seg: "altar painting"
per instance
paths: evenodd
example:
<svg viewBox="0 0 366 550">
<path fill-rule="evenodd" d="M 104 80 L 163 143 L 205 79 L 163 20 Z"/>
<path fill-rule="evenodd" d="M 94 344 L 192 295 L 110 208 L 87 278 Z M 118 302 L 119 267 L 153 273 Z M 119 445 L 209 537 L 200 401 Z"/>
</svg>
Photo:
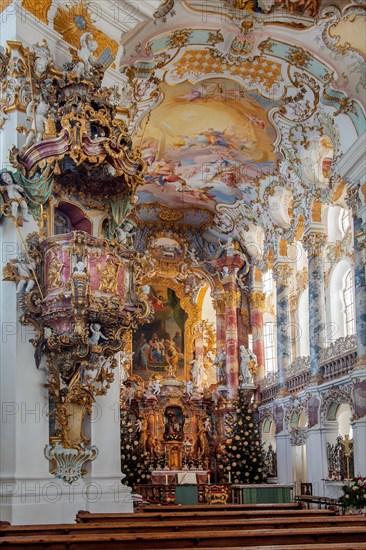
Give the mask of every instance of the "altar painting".
<svg viewBox="0 0 366 550">
<path fill-rule="evenodd" d="M 180 305 L 180 300 L 173 289 L 160 286 L 151 286 L 149 297 L 154 309 L 154 320 L 135 331 L 133 335 L 133 374 L 140 376 L 145 382 L 155 376 L 159 378 L 175 377 L 184 378 L 184 331 L 187 315 Z"/>
</svg>

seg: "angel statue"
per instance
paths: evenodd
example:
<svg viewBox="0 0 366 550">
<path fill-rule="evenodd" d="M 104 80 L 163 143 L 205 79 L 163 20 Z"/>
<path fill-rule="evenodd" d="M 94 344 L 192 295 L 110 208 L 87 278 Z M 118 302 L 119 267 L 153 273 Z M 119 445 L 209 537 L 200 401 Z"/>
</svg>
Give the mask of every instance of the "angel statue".
<svg viewBox="0 0 366 550">
<path fill-rule="evenodd" d="M 97 345 L 99 343 L 100 339 L 107 341 L 108 339 L 101 331 L 101 325 L 98 323 L 92 323 L 90 326 L 90 330 L 91 334 L 89 338 L 89 344 L 93 345 Z"/>
<path fill-rule="evenodd" d="M 47 115 L 50 109 L 50 105 L 42 98 L 36 107 L 33 101 L 28 104 L 26 112 L 27 116 L 27 120 L 32 122 L 32 127 L 28 133 L 26 141 L 24 145 L 23 149 L 26 150 L 35 142 L 41 141 L 45 132 L 45 129 L 47 121 Z"/>
<path fill-rule="evenodd" d="M 6 193 L 9 202 L 10 202 L 12 210 L 12 215 L 15 220 L 18 220 L 19 208 L 21 212 L 21 217 L 22 221 L 29 221 L 28 214 L 28 206 L 26 200 L 24 196 L 24 190 L 19 184 L 15 183 L 12 173 L 8 171 L 0 171 L 0 189 L 1 193 Z M 3 182 L 6 185 L 1 185 Z"/>
</svg>

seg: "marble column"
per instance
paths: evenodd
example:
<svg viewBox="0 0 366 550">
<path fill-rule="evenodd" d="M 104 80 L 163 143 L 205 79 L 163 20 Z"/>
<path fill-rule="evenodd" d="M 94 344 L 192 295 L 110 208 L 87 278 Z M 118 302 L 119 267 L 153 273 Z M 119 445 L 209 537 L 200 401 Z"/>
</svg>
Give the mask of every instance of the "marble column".
<svg viewBox="0 0 366 550">
<path fill-rule="evenodd" d="M 290 265 L 286 262 L 277 262 L 273 269 L 273 275 L 276 282 L 276 305 L 277 327 L 277 360 L 278 372 L 279 392 L 283 394 L 286 393 L 285 380 L 286 372 L 291 362 L 291 346 L 290 323 L 290 311 L 289 288 L 289 282 L 292 271 Z"/>
<path fill-rule="evenodd" d="M 309 328 L 310 350 L 310 363 L 311 377 L 314 379 L 320 379 L 321 375 L 319 366 L 320 354 L 321 349 L 325 346 L 325 304 L 324 281 L 323 251 L 327 241 L 326 234 L 319 228 L 312 228 L 307 231 L 303 238 L 303 245 L 308 255 L 309 304 Z"/>
<path fill-rule="evenodd" d="M 240 303 L 240 294 L 235 283 L 231 282 L 224 285 L 225 293 L 225 326 L 226 348 L 226 372 L 228 393 L 230 397 L 235 397 L 239 386 L 239 353 L 238 348 L 239 344 L 238 339 L 238 310 Z"/>
<path fill-rule="evenodd" d="M 263 323 L 264 325 L 263 317 L 263 313 L 265 306 L 265 301 L 266 297 L 264 292 L 255 290 L 250 293 L 251 319 L 253 350 L 257 358 L 258 372 L 259 379 L 264 376 L 264 346 Z"/>
<path fill-rule="evenodd" d="M 359 186 L 357 185 L 348 190 L 348 195 L 347 200 L 348 206 L 352 209 L 353 217 L 354 249 L 354 279 L 355 301 L 355 313 L 357 344 L 357 364 L 364 367 L 366 366 L 366 205 L 362 203 Z"/>
<path fill-rule="evenodd" d="M 225 303 L 223 294 L 216 294 L 213 301 L 213 305 L 216 313 L 216 348 L 218 352 L 223 346 L 225 349 Z"/>
</svg>

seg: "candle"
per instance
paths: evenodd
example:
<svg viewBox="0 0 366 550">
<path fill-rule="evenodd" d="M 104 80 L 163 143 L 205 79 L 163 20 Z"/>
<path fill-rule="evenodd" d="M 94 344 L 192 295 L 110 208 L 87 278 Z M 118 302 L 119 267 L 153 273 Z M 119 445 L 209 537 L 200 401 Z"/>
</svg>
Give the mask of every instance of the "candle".
<svg viewBox="0 0 366 550">
<path fill-rule="evenodd" d="M 208 474 L 208 484 L 210 484 L 210 474 Z"/>
<path fill-rule="evenodd" d="M 168 475 L 166 474 L 165 478 L 166 476 L 166 485 L 168 485 Z"/>
<path fill-rule="evenodd" d="M 228 477 L 228 482 L 231 483 L 231 472 L 229 472 Z"/>
</svg>

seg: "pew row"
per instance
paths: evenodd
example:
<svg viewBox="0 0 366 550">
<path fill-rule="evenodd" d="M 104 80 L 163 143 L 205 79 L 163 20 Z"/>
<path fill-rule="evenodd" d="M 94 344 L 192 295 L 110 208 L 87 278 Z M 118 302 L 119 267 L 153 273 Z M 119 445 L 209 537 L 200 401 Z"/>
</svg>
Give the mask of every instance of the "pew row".
<svg viewBox="0 0 366 550">
<path fill-rule="evenodd" d="M 259 510 L 266 509 L 264 510 L 285 509 L 302 509 L 303 507 L 300 502 L 292 502 L 290 503 L 284 503 L 240 504 L 217 504 L 209 505 L 205 504 L 189 505 L 164 505 L 164 504 L 144 506 L 141 510 L 143 512 L 156 512 L 164 510 L 164 512 L 187 511 L 201 512 L 206 511 L 211 511 L 213 508 L 218 511 L 241 510 Z"/>
<path fill-rule="evenodd" d="M 0 537 L 0 546 L 20 550 L 31 549 L 64 550 L 92 550 L 104 548 L 111 550 L 158 550 L 177 548 L 183 549 L 207 547 L 212 548 L 219 548 L 238 547 L 251 548 L 261 546 L 265 548 L 276 546 L 288 549 L 289 545 L 299 548 L 304 548 L 304 545 L 321 544 L 330 545 L 328 550 L 333 550 L 336 543 L 344 543 L 355 549 L 354 543 L 366 544 L 366 536 L 364 524 L 350 527 L 320 527 L 316 531 L 312 528 L 274 529 L 240 531 L 241 530 L 231 530 L 223 532 L 199 531 L 183 533 L 172 533 L 106 534 L 47 535 L 23 537 Z"/>
<path fill-rule="evenodd" d="M 230 530 L 293 529 L 299 526 L 299 518 L 269 518 L 245 520 L 234 520 L 225 518 L 220 520 L 206 520 L 200 519 L 173 521 L 165 523 L 155 522 L 136 522 L 131 521 L 120 523 L 106 523 L 98 524 L 88 523 L 49 525 L 12 526 L 8 524 L 0 525 L 0 537 L 51 535 L 81 534 L 85 533 L 94 534 L 137 533 L 185 532 L 204 531 L 218 532 Z M 362 525 L 366 528 L 366 520 L 364 516 L 335 516 L 333 517 L 306 517 L 301 519 L 301 526 L 305 528 L 333 527 L 336 529 L 340 526 L 355 526 Z"/>
<path fill-rule="evenodd" d="M 265 509 L 251 510 L 239 510 L 219 511 L 213 510 L 202 512 L 187 512 L 181 511 L 178 507 L 178 511 L 165 513 L 165 509 L 158 513 L 137 513 L 133 514 L 117 513 L 91 513 L 87 511 L 79 511 L 76 517 L 76 523 L 93 523 L 112 522 L 139 521 L 143 522 L 150 521 L 173 521 L 177 519 L 184 519 L 188 520 L 196 518 L 199 519 L 215 519 L 219 520 L 223 518 L 240 518 L 244 519 L 276 517 L 309 517 L 318 516 L 325 517 L 338 515 L 335 510 L 304 510 L 300 509 L 286 510 L 273 510 L 269 511 Z"/>
</svg>

